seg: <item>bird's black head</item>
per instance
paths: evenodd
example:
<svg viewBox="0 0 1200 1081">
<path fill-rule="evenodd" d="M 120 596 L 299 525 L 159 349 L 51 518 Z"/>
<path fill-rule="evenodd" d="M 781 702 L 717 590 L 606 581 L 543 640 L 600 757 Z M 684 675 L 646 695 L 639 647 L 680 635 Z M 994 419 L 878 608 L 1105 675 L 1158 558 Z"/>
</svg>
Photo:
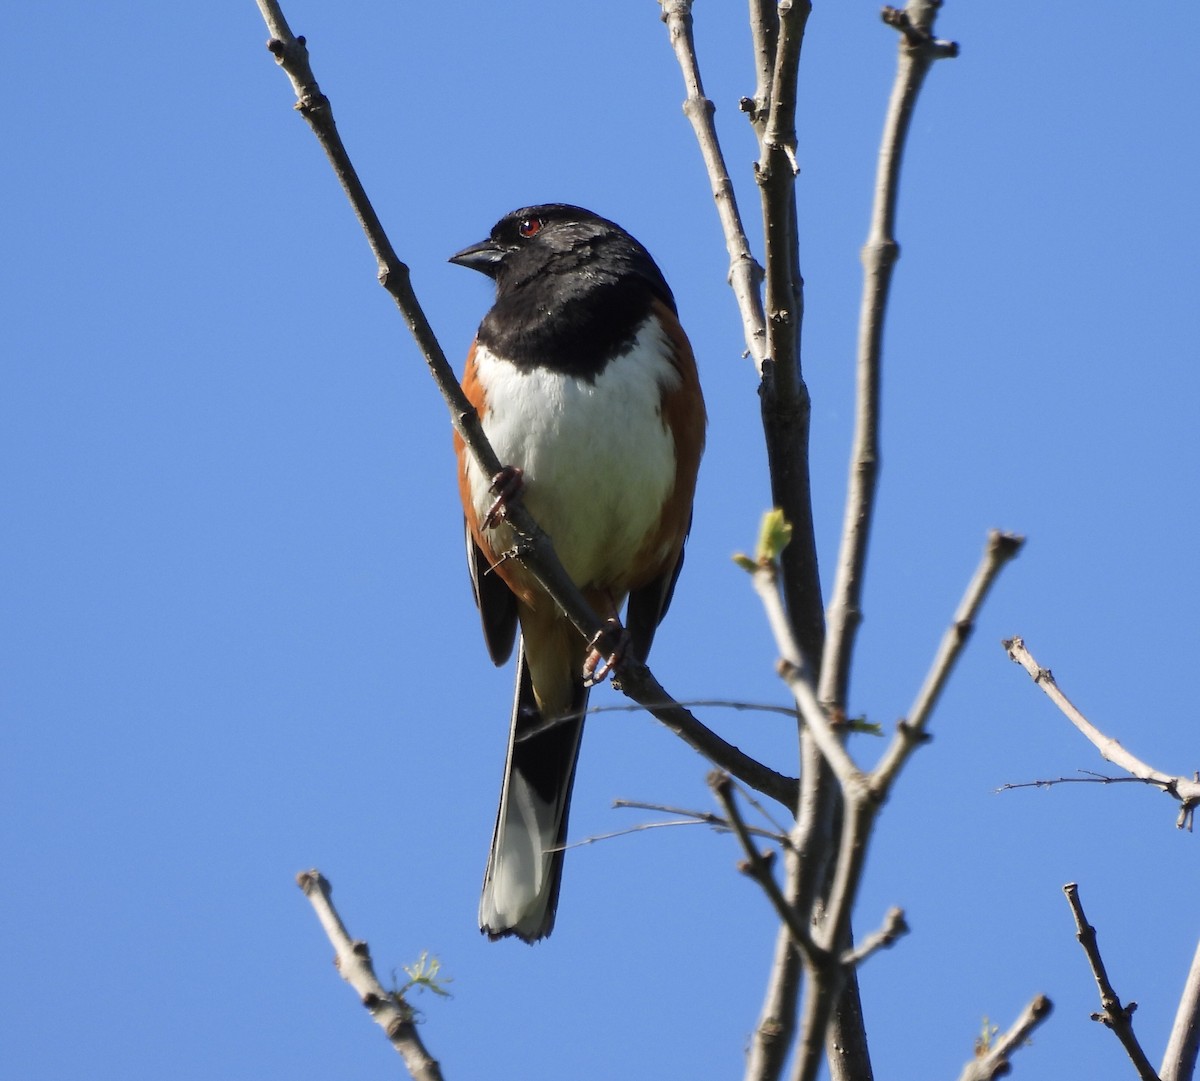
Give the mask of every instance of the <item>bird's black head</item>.
<svg viewBox="0 0 1200 1081">
<path fill-rule="evenodd" d="M 579 207 L 556 203 L 521 208 L 500 219 L 487 239 L 456 253 L 449 261 L 480 271 L 496 281 L 496 301 L 478 331 L 478 342 L 520 367 L 544 367 L 592 378 L 630 346 L 656 300 L 675 312 L 675 301 L 663 275 L 646 249 L 617 224 Z"/>
<path fill-rule="evenodd" d="M 507 214 L 493 228 L 488 238 L 453 255 L 449 261 L 474 269 L 496 280 L 498 294 L 520 289 L 544 275 L 577 276 L 580 284 L 605 285 L 630 277 L 640 279 L 674 310 L 674 299 L 658 267 L 644 247 L 617 224 L 581 207 L 559 203 L 524 207 Z M 571 282 L 560 279 L 559 286 L 570 290 Z"/>
</svg>

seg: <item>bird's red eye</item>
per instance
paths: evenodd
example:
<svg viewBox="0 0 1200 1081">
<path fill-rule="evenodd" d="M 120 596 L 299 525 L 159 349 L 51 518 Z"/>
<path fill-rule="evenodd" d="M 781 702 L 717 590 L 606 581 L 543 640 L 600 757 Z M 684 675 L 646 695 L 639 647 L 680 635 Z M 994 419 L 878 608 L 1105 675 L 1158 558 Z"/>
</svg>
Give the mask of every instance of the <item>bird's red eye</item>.
<svg viewBox="0 0 1200 1081">
<path fill-rule="evenodd" d="M 532 237 L 538 233 L 544 225 L 541 218 L 534 216 L 521 219 L 518 223 L 517 230 L 520 236 L 527 239 Z"/>
</svg>

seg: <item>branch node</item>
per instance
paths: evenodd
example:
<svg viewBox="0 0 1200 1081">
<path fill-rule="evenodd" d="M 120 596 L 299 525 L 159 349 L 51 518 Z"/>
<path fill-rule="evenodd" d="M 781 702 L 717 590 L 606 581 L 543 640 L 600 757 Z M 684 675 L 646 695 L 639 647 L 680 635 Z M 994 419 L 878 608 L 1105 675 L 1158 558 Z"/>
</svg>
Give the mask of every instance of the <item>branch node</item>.
<svg viewBox="0 0 1200 1081">
<path fill-rule="evenodd" d="M 913 22 L 910 18 L 906 10 L 887 6 L 882 9 L 881 14 L 882 21 L 902 34 L 909 49 L 926 53 L 930 59 L 954 58 L 959 55 L 959 43 L 934 38 L 929 30 Z M 942 5 L 938 3 L 931 6 L 935 10 Z"/>
<path fill-rule="evenodd" d="M 912 726 L 906 719 L 902 718 L 897 723 L 896 728 L 901 738 L 915 746 L 923 745 L 932 742 L 934 736 L 923 728 Z"/>
</svg>

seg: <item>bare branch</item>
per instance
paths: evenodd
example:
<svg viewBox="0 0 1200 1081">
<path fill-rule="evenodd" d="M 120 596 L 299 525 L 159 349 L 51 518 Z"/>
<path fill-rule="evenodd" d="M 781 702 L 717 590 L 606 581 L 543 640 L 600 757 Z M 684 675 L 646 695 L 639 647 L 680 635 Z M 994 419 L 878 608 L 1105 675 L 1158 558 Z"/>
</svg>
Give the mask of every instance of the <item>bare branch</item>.
<svg viewBox="0 0 1200 1081">
<path fill-rule="evenodd" d="M 767 356 L 763 363 L 759 394 L 773 505 L 780 508 L 793 529 L 793 541 L 780 555 L 782 594 L 801 650 L 815 661 L 821 654 L 826 634 L 813 519 L 809 459 L 811 400 L 802 369 L 801 335 L 804 310 L 804 284 L 800 265 L 796 185 L 799 170 L 796 127 L 797 91 L 801 50 L 811 6 L 810 0 L 793 0 L 777 4 L 769 15 L 764 4 L 751 1 L 752 22 L 762 23 L 755 32 L 756 49 L 774 46 L 765 116 L 754 123 L 761 149 L 754 173 L 759 186 L 764 240 L 765 288 L 764 302 L 767 320 Z"/>
<path fill-rule="evenodd" d="M 807 725 L 841 784 L 845 805 L 838 852 L 829 889 L 825 913 L 813 938 L 819 949 L 834 952 L 850 938 L 850 917 L 860 885 L 875 819 L 901 769 L 915 748 L 926 738 L 924 728 L 942 687 L 961 651 L 988 592 L 1000 570 L 1019 548 L 1019 539 L 993 531 L 982 560 L 965 593 L 915 705 L 916 724 L 902 722 L 886 755 L 873 773 L 866 774 L 855 766 L 826 722 L 823 726 L 817 720 L 827 715 L 797 672 L 788 680 Z M 810 1062 L 814 1053 L 803 1034 L 826 1024 L 847 972 L 844 966 L 814 973 L 803 1026 L 801 1064 Z M 756 586 L 766 605 L 771 605 L 771 593 L 756 574 Z M 797 1078 L 812 1078 L 816 1064 L 797 1067 Z"/>
<path fill-rule="evenodd" d="M 755 64 L 756 84 L 754 95 L 752 99 L 741 99 L 740 106 L 749 118 L 761 145 L 770 109 L 772 77 L 776 52 L 779 26 L 777 0 L 750 0 L 749 11 Z"/>
<path fill-rule="evenodd" d="M 1160 1081 L 1139 1044 L 1133 1031 L 1131 1018 L 1137 1003 L 1122 1004 L 1110 982 L 1099 949 L 1095 928 L 1088 924 L 1079 898 L 1077 884 L 1069 883 L 1063 887 L 1077 926 L 1077 938 L 1085 952 L 1100 993 L 1102 1012 L 1092 1014 L 1092 1019 L 1100 1022 L 1112 1030 L 1127 1052 L 1142 1081 Z"/>
<path fill-rule="evenodd" d="M 797 719 L 795 706 L 783 706 L 770 703 L 759 703 L 740 700 L 715 698 L 695 699 L 688 698 L 672 703 L 666 702 L 662 705 L 675 704 L 690 710 L 707 708 L 732 710 L 739 712 L 754 712 L 772 714 Z M 585 715 L 619 712 L 632 712 L 646 708 L 639 703 L 630 702 L 624 703 L 606 704 L 588 707 Z"/>
<path fill-rule="evenodd" d="M 1161 1081 L 1191 1081 L 1200 1051 L 1200 944 L 1198 946 L 1190 967 L 1159 1073 Z"/>
<path fill-rule="evenodd" d="M 1200 778 L 1189 779 L 1164 773 L 1150 766 L 1125 749 L 1119 742 L 1096 729 L 1059 688 L 1051 671 L 1040 666 L 1027 649 L 1022 638 L 1015 637 L 1002 643 L 1010 658 L 1024 668 L 1037 684 L 1074 725 L 1097 749 L 1102 757 L 1137 778 L 1159 788 L 1180 802 L 1180 813 L 1176 822 L 1177 827 L 1191 829 L 1196 808 L 1200 803 Z"/>
<path fill-rule="evenodd" d="M 642 705 L 664 725 L 712 762 L 749 786 L 791 808 L 796 805 L 797 780 L 781 774 L 746 754 L 710 730 L 673 699 L 658 682 L 649 669 L 630 654 L 622 663 L 619 676 L 614 685 Z"/>
<path fill-rule="evenodd" d="M 983 557 L 962 599 L 951 624 L 943 638 L 929 673 L 908 715 L 908 722 L 913 728 L 923 729 L 959 656 L 973 632 L 975 621 L 992 586 L 1004 566 L 1018 555 L 1024 543 L 1024 538 L 1015 534 L 992 530 L 989 534 Z"/>
<path fill-rule="evenodd" d="M 706 825 L 720 833 L 733 832 L 733 827 L 729 821 L 714 813 L 638 801 L 617 799 L 612 802 L 613 809 L 640 809 L 660 813 L 680 815 L 680 818 L 642 823 L 611 832 L 593 835 L 574 842 L 563 844 L 549 850 L 567 850 L 650 830 L 676 826 L 689 826 Z M 786 835 L 780 832 L 747 825 L 748 832 L 752 835 L 786 847 L 790 842 Z"/>
<path fill-rule="evenodd" d="M 379 281 L 390 294 L 410 330 L 449 409 L 452 423 L 485 475 L 494 477 L 502 465 L 484 434 L 475 410 L 467 399 L 411 285 L 410 269 L 399 259 L 377 215 L 336 128 L 330 101 L 320 91 L 310 65 L 305 38 L 293 35 L 276 0 L 256 0 L 273 37 L 267 45 L 297 92 L 297 109 L 307 121 L 324 150 L 348 198 L 377 262 Z M 518 499 L 506 503 L 506 518 L 517 537 L 515 556 L 533 573 L 585 637 L 594 638 L 602 623 L 561 566 L 550 541 Z"/>
<path fill-rule="evenodd" d="M 1113 777 L 1094 773 L 1084 770 L 1079 770 L 1086 776 L 1070 777 L 1062 777 L 1054 779 L 1040 779 L 1028 782 L 1012 782 L 1003 784 L 996 789 L 996 793 L 1026 788 L 1049 788 L 1059 784 L 1099 784 L 1103 785 L 1114 784 L 1151 784 L 1152 782 L 1140 778 L 1127 776 Z"/>
<path fill-rule="evenodd" d="M 642 832 L 670 827 L 708 825 L 719 832 L 731 832 L 731 826 L 717 815 L 705 815 L 698 813 L 695 817 L 647 822 L 600 834 L 594 834 L 573 842 L 547 847 L 545 851 L 566 851 L 587 846 L 604 841 L 612 840 Z M 752 829 L 753 833 L 778 841 L 778 837 L 767 831 Z"/>
<path fill-rule="evenodd" d="M 761 886 L 782 922 L 786 925 L 796 947 L 808 954 L 814 950 L 808 928 L 796 909 L 788 903 L 774 877 L 771 854 L 765 855 L 755 847 L 750 833 L 737 806 L 730 777 L 719 770 L 709 774 L 709 784 L 741 844 L 746 857 L 741 869 Z"/>
<path fill-rule="evenodd" d="M 967 1063 L 959 1077 L 959 1081 L 991 1081 L 1010 1072 L 1011 1068 L 1009 1060 L 1013 1052 L 1026 1044 L 1030 1035 L 1049 1015 L 1053 1008 L 1051 1000 L 1040 994 L 1029 1003 L 1019 1018 L 1009 1030 L 988 1045 L 986 1050 L 976 1058 Z"/>
<path fill-rule="evenodd" d="M 802 720 L 835 775 L 843 786 L 853 782 L 861 773 L 844 748 L 841 737 L 819 703 L 811 683 L 811 666 L 806 664 L 801 648 L 793 634 L 792 625 L 784 608 L 779 586 L 779 566 L 774 560 L 760 557 L 750 578 L 761 601 L 781 659 L 778 669 L 794 696 Z"/>
<path fill-rule="evenodd" d="M 692 31 L 692 0 L 660 0 L 663 20 L 667 25 L 671 42 L 682 73 L 687 94 L 683 110 L 693 128 L 705 165 L 730 259 L 729 278 L 740 312 L 747 350 L 759 371 L 766 352 L 766 322 L 760 293 L 763 271 L 752 253 L 745 232 L 732 183 L 719 142 L 713 118 L 716 107 L 704 94 Z"/>
<path fill-rule="evenodd" d="M 729 278 L 739 306 L 747 348 L 761 376 L 760 397 L 774 503 L 781 508 L 797 532 L 797 540 L 783 555 L 787 604 L 807 651 L 818 656 L 824 633 L 808 473 L 809 396 L 799 370 L 799 334 L 803 300 L 796 245 L 795 184 L 795 87 L 803 32 L 811 5 L 806 1 L 777 5 L 761 0 L 751 0 L 758 84 L 754 101 L 742 103 L 758 132 L 763 151 L 756 168 L 762 194 L 765 234 L 767 238 L 766 311 L 760 291 L 765 272 L 752 257 L 713 121 L 714 106 L 704 95 L 692 30 L 692 0 L 659 0 L 687 93 L 684 109 L 700 145 L 731 262 Z"/>
<path fill-rule="evenodd" d="M 898 938 L 910 932 L 902 909 L 893 906 L 885 915 L 884 922 L 880 929 L 867 936 L 851 950 L 844 952 L 840 958 L 841 964 L 845 966 L 858 966 L 875 952 L 892 946 Z"/>
<path fill-rule="evenodd" d="M 839 851 L 826 909 L 815 940 L 821 949 L 832 952 L 849 936 L 850 916 L 860 883 L 874 820 L 904 762 L 924 737 L 924 728 L 941 689 L 968 637 L 979 611 L 1002 566 L 1019 550 L 1019 539 L 993 531 L 982 560 L 965 593 L 913 710 L 918 723 L 902 723 L 889 751 L 875 772 L 867 775 L 852 761 L 802 670 L 800 653 L 782 609 L 773 562 L 760 558 L 752 577 L 783 660 L 781 670 L 794 694 L 807 729 L 840 783 L 846 806 Z M 845 971 L 816 974 L 809 1002 L 812 1024 L 823 1024 Z M 850 950 L 842 953 L 854 957 L 859 951 Z"/>
<path fill-rule="evenodd" d="M 873 776 L 873 783 L 878 787 L 881 799 L 885 798 L 899 771 L 910 754 L 926 737 L 925 731 L 929 718 L 952 671 L 973 630 L 975 621 L 990 590 L 1004 566 L 1019 553 L 1024 539 L 1016 535 L 991 530 L 982 560 L 967 587 L 949 628 L 944 635 L 929 672 L 912 706 L 907 720 L 898 725 L 896 736 Z"/>
<path fill-rule="evenodd" d="M 824 636 L 809 633 L 803 645 L 814 652 L 819 642 L 822 654 L 816 697 L 837 716 L 845 713 L 854 638 L 861 619 L 861 594 L 867 544 L 874 505 L 879 453 L 879 396 L 882 332 L 892 268 L 899 250 L 893 234 L 900 160 L 916 97 L 932 58 L 911 48 L 902 47 L 881 148 L 871 229 L 864 252 L 864 292 L 860 320 L 854 451 L 838 565 Z M 850 837 L 848 824 L 843 822 L 839 860 L 832 889 L 840 899 L 829 907 L 827 923 L 849 942 L 849 908 L 857 888 L 866 837 Z M 800 1081 L 816 1076 L 817 1054 L 811 1035 L 813 1025 L 824 1027 L 845 971 L 817 982 L 807 1002 L 795 1077 Z M 807 759 L 802 773 L 801 821 L 808 839 L 804 852 L 832 831 L 833 804 L 814 764 Z M 848 1039 L 834 1032 L 831 1046 L 854 1042 L 850 1056 L 830 1055 L 830 1070 L 836 1079 L 871 1076 L 865 1041 L 856 1041 L 853 1023 Z M 917 24 L 931 30 L 935 7 L 912 0 L 907 10 Z M 774 326 L 776 312 L 771 291 L 774 267 L 768 231 L 767 302 L 769 326 Z M 866 802 L 846 815 L 867 829 L 873 813 Z M 824 868 L 818 864 L 808 875 L 807 893 L 824 881 Z M 798 411 L 803 417 L 807 443 L 807 392 L 799 382 Z M 789 592 L 789 610 L 803 635 L 802 612 Z M 770 187 L 764 186 L 764 218 L 772 220 L 768 212 Z M 806 539 L 808 521 L 798 519 L 799 534 Z M 840 776 L 844 794 L 850 776 L 845 770 Z M 786 210 L 775 217 L 777 225 L 787 221 Z M 841 861 L 854 854 L 855 869 Z M 764 392 L 764 419 L 768 418 L 768 395 Z M 804 572 L 803 558 L 791 570 Z M 824 939 L 834 949 L 843 941 Z M 817 729 L 810 727 L 805 733 L 815 739 Z M 802 295 L 797 294 L 798 308 L 802 312 Z"/>
<path fill-rule="evenodd" d="M 655 803 L 624 799 L 614 799 L 611 806 L 615 809 L 638 809 L 660 813 L 681 815 L 708 824 L 725 831 L 730 831 L 732 827 L 728 821 L 708 812 Z M 771 840 L 786 848 L 792 844 L 785 830 L 751 794 L 744 787 L 740 790 L 743 798 L 772 825 L 772 830 L 749 827 L 751 833 Z"/>
<path fill-rule="evenodd" d="M 332 887 L 327 879 L 316 869 L 297 874 L 297 883 L 309 899 L 324 930 L 335 950 L 334 963 L 343 979 L 358 993 L 361 1003 L 369 1012 L 373 1020 L 383 1028 L 414 1081 L 443 1081 L 439 1063 L 429 1054 L 422 1041 L 413 1019 L 413 1010 L 399 993 L 385 989 L 375 975 L 367 942 L 351 939 L 331 900 Z"/>
<path fill-rule="evenodd" d="M 873 516 L 880 457 L 879 434 L 880 381 L 883 331 L 893 269 L 900 250 L 894 233 L 901 164 L 914 107 L 925 77 L 935 59 L 955 53 L 930 46 L 933 24 L 940 1 L 911 0 L 898 15 L 905 29 L 900 42 L 898 66 L 886 117 L 879 156 L 869 234 L 862 251 L 864 282 L 859 321 L 855 434 L 842 537 L 832 598 L 827 614 L 828 626 L 819 692 L 820 701 L 836 707 L 845 707 L 854 642 L 862 617 L 862 589 L 869 535 Z M 889 17 L 885 8 L 885 21 L 898 26 L 896 19 Z"/>
<path fill-rule="evenodd" d="M 776 937 L 774 956 L 763 1004 L 747 1056 L 745 1081 L 774 1081 L 781 1076 L 795 1038 L 797 1009 L 802 983 L 803 970 L 802 955 L 795 945 L 788 925 L 781 920 Z M 798 870 L 801 861 L 795 851 L 786 848 L 784 855 L 784 898 L 790 909 L 798 911 L 800 877 Z"/>
</svg>

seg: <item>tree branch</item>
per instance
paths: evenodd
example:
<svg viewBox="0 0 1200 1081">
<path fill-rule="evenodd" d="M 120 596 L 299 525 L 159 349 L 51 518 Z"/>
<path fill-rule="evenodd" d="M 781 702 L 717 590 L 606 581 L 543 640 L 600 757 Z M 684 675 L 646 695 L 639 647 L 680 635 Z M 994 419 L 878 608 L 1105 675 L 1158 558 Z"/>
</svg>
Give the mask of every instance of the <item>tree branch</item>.
<svg viewBox="0 0 1200 1081">
<path fill-rule="evenodd" d="M 912 720 L 900 724 L 892 744 L 873 773 L 865 774 L 848 755 L 801 670 L 786 659 L 796 654 L 796 645 L 786 637 L 787 623 L 778 616 L 778 593 L 773 584 L 770 563 L 760 560 L 755 570 L 754 580 L 785 661 L 783 669 L 807 728 L 840 783 L 845 808 L 838 851 L 825 909 L 813 937 L 818 950 L 833 954 L 850 936 L 850 918 L 861 880 L 876 817 L 909 756 L 924 739 L 927 722 L 948 677 L 968 639 L 979 612 L 1000 571 L 1020 549 L 1020 538 L 992 531 L 982 560 L 968 585 L 913 708 Z M 798 1079 L 815 1076 L 812 1046 L 804 1037 L 811 1027 L 826 1025 L 847 972 L 846 966 L 831 965 L 813 971 L 802 1032 L 801 1063 L 811 1063 L 796 1070 Z"/>
<path fill-rule="evenodd" d="M 1161 1081 L 1191 1081 L 1200 1051 L 1200 945 L 1198 945 L 1190 967 L 1159 1073 Z"/>
<path fill-rule="evenodd" d="M 716 734 L 675 701 L 659 683 L 649 668 L 631 654 L 623 660 L 615 685 L 641 705 L 665 726 L 720 768 L 724 769 L 750 787 L 776 800 L 789 808 L 794 808 L 798 783 L 796 779 L 781 774 L 748 755 Z"/>
<path fill-rule="evenodd" d="M 374 1021 L 384 1029 L 390 1042 L 403 1059 L 408 1072 L 415 1081 L 443 1081 L 439 1064 L 427 1051 L 414 1022 L 412 1008 L 399 992 L 385 990 L 374 971 L 367 942 L 351 939 L 331 900 L 332 886 L 322 874 L 315 869 L 297 874 L 297 883 L 310 901 L 323 928 L 335 950 L 334 963 L 343 979 L 355 990 Z"/>
<path fill-rule="evenodd" d="M 904 28 L 899 47 L 899 61 L 884 126 L 868 238 L 862 250 L 864 281 L 859 320 L 855 433 L 842 536 L 831 603 L 827 609 L 828 629 L 819 693 L 822 703 L 845 709 L 855 636 L 862 619 L 862 590 L 870 528 L 873 517 L 879 466 L 879 411 L 883 331 L 893 269 L 899 254 L 895 226 L 901 164 L 914 108 L 925 77 L 936 58 L 956 55 L 956 48 L 933 42 L 932 30 L 940 0 L 910 0 L 902 12 L 884 8 L 884 21 Z"/>
<path fill-rule="evenodd" d="M 795 181 L 799 170 L 796 125 L 798 72 L 804 35 L 811 8 L 810 0 L 790 0 L 771 9 L 760 3 L 751 4 L 752 20 L 768 20 L 755 31 L 756 44 L 775 45 L 765 117 L 754 124 L 760 145 L 760 156 L 755 165 L 763 221 L 767 336 L 767 357 L 762 364 L 759 397 L 773 502 L 793 528 L 793 542 L 780 554 L 782 594 L 802 652 L 816 663 L 825 641 L 825 622 L 816 549 L 809 466 L 811 399 L 803 376 L 801 340 L 804 306 L 803 280 L 800 265 Z"/>
<path fill-rule="evenodd" d="M 1011 659 L 1022 666 L 1035 682 L 1076 727 L 1097 749 L 1103 757 L 1136 778 L 1160 788 L 1180 803 L 1180 812 L 1176 822 L 1177 828 L 1191 829 L 1196 808 L 1200 803 L 1200 778 L 1194 779 L 1170 775 L 1153 768 L 1128 751 L 1117 741 L 1096 729 L 1059 688 L 1051 671 L 1039 665 L 1027 649 L 1022 638 L 1018 636 L 1004 641 L 1003 646 Z"/>
<path fill-rule="evenodd" d="M 729 278 L 740 312 L 747 350 L 760 373 L 767 346 L 766 324 L 760 291 L 764 273 L 751 251 L 714 123 L 715 105 L 704 94 L 692 30 L 692 0 L 660 0 L 663 20 L 668 28 L 670 40 L 682 73 L 687 95 L 682 108 L 693 128 L 704 162 L 730 260 Z"/>
<path fill-rule="evenodd" d="M 944 635 L 929 672 L 911 708 L 907 719 L 898 725 L 896 736 L 873 775 L 873 783 L 881 787 L 881 798 L 885 798 L 899 771 L 916 746 L 925 739 L 925 731 L 929 718 L 954 667 L 973 631 L 976 619 L 989 592 L 1005 565 L 1018 554 L 1023 544 L 1023 537 L 992 530 L 989 534 L 983 557 L 962 598 L 949 627 Z"/>
<path fill-rule="evenodd" d="M 796 947 L 788 924 L 782 920 L 776 936 L 775 950 L 766 992 L 747 1056 L 745 1081 L 773 1081 L 781 1076 L 795 1038 L 797 1009 L 802 984 L 803 969 L 802 954 Z M 784 849 L 784 894 L 786 903 L 792 910 L 799 911 L 800 858 L 792 846 Z"/>
<path fill-rule="evenodd" d="M 880 929 L 865 938 L 852 949 L 843 953 L 839 960 L 842 965 L 848 967 L 856 967 L 880 949 L 890 948 L 898 938 L 909 933 L 910 929 L 907 924 L 903 910 L 893 906 L 885 915 L 884 922 Z"/>
<path fill-rule="evenodd" d="M 737 806 L 729 776 L 720 770 L 711 772 L 708 782 L 742 847 L 746 858 L 741 869 L 762 887 L 780 919 L 787 927 L 796 948 L 807 954 L 814 950 L 813 943 L 806 923 L 794 907 L 788 903 L 774 877 L 772 853 L 765 855 L 755 847 L 751 834 Z"/>
<path fill-rule="evenodd" d="M 1077 926 L 1077 938 L 1085 952 L 1099 990 L 1102 1012 L 1092 1014 L 1092 1019 L 1100 1022 L 1113 1031 L 1131 1059 L 1142 1081 L 1160 1081 L 1139 1044 L 1133 1031 L 1131 1017 L 1136 1008 L 1135 1001 L 1123 1006 L 1111 984 L 1099 950 L 1095 928 L 1088 924 L 1079 898 L 1077 884 L 1069 883 L 1063 887 Z"/>
<path fill-rule="evenodd" d="M 987 1047 L 979 1056 L 967 1063 L 959 1077 L 959 1081 L 991 1081 L 1010 1072 L 1011 1068 L 1009 1060 L 1014 1051 L 1027 1044 L 1031 1033 L 1049 1016 L 1053 1008 L 1051 1000 L 1043 995 L 1038 995 L 1029 1004 L 1011 1028 Z"/>
<path fill-rule="evenodd" d="M 798 369 L 802 290 L 796 247 L 795 182 L 795 87 L 804 28 L 811 6 L 807 1 L 776 5 L 763 0 L 751 0 L 758 83 L 753 102 L 742 101 L 758 133 L 762 154 L 755 168 L 762 192 L 764 232 L 767 239 L 766 310 L 760 292 L 765 272 L 753 259 L 713 121 L 714 106 L 704 95 L 692 29 L 692 0 L 659 0 L 686 88 L 684 111 L 692 125 L 703 156 L 731 262 L 729 279 L 737 300 L 747 347 L 760 374 L 760 397 L 773 497 L 797 532 L 797 540 L 783 556 L 787 604 L 807 653 L 819 657 L 824 630 L 808 474 L 809 396 Z"/>
</svg>

